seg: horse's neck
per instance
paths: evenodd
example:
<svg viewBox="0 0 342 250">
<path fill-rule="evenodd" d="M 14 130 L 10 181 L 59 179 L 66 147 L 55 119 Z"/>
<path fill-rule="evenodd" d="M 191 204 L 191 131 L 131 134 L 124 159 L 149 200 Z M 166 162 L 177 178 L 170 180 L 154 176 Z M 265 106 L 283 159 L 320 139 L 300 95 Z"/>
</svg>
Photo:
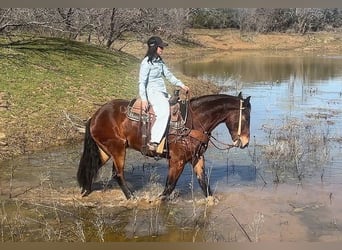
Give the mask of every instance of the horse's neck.
<svg viewBox="0 0 342 250">
<path fill-rule="evenodd" d="M 222 104 L 214 106 L 210 104 L 210 102 L 199 105 L 197 109 L 192 112 L 192 125 L 193 129 L 200 130 L 204 132 L 210 133 L 221 123 L 226 119 L 229 114 L 229 110 L 233 110 L 235 103 L 229 103 L 225 101 L 222 101 Z"/>
</svg>

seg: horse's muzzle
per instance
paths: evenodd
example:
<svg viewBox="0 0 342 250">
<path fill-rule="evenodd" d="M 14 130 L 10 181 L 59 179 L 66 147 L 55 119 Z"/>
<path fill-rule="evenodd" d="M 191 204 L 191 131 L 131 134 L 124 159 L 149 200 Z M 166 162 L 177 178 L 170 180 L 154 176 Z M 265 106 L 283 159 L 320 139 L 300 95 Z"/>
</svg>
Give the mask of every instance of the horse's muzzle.
<svg viewBox="0 0 342 250">
<path fill-rule="evenodd" d="M 243 140 L 240 138 L 238 139 L 233 143 L 235 147 L 238 147 L 242 149 L 248 147 L 249 141 L 250 140 L 246 140 L 244 143 L 244 140 Z"/>
</svg>

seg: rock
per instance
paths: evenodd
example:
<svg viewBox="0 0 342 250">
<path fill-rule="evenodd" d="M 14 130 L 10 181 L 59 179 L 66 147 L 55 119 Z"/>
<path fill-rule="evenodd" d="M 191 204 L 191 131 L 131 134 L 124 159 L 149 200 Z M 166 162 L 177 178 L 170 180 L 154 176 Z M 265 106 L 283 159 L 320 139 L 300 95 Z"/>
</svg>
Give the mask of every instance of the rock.
<svg viewBox="0 0 342 250">
<path fill-rule="evenodd" d="M 5 133 L 0 132 L 0 140 L 7 138 L 6 137 Z"/>
</svg>

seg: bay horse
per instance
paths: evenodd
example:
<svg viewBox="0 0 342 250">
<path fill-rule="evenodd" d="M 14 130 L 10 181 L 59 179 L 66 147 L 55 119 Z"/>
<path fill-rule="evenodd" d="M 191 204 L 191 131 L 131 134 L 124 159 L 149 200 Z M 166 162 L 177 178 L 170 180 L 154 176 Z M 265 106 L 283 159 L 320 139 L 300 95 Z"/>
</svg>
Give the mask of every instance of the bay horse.
<svg viewBox="0 0 342 250">
<path fill-rule="evenodd" d="M 236 96 L 222 94 L 206 95 L 190 99 L 188 116 L 185 125 L 188 132 L 180 134 L 168 134 L 166 142 L 168 151 L 158 156 L 168 159 L 168 172 L 165 187 L 160 197 L 163 200 L 168 198 L 175 188 L 177 182 L 186 164 L 191 163 L 201 188 L 205 196 L 211 196 L 212 192 L 208 183 L 205 171 L 205 164 L 204 155 L 211 137 L 211 133 L 220 123 L 225 123 L 231 136 L 233 142 L 230 146 L 244 148 L 248 146 L 250 135 L 250 113 L 251 109 L 250 96 L 243 99 L 241 92 Z M 113 175 L 127 199 L 133 198 L 133 192 L 127 185 L 124 174 L 125 157 L 127 148 L 131 148 L 137 151 L 143 152 L 144 145 L 141 130 L 141 122 L 128 119 L 126 115 L 128 105 L 130 101 L 121 99 L 115 99 L 101 106 L 87 122 L 84 143 L 83 153 L 80 160 L 77 175 L 78 183 L 82 189 L 81 194 L 85 196 L 89 195 L 92 191 L 92 184 L 96 177 L 99 169 L 111 158 L 113 162 Z M 147 151 L 146 155 L 152 157 L 156 156 L 154 152 Z"/>
</svg>

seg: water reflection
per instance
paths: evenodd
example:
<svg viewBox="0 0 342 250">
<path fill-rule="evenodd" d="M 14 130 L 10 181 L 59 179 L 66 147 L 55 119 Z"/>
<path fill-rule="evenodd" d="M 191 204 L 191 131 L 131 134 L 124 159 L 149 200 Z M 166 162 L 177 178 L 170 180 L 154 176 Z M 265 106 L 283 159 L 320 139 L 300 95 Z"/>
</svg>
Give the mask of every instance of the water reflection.
<svg viewBox="0 0 342 250">
<path fill-rule="evenodd" d="M 209 80 L 221 86 L 225 87 L 223 92 L 235 95 L 242 90 L 244 96 L 252 96 L 251 130 L 252 140 L 249 149 L 240 151 L 229 159 L 250 167 L 256 164 L 250 155 L 257 145 L 268 145 L 274 143 L 270 141 L 269 134 L 265 133 L 265 128 L 274 133 L 276 129 L 296 120 L 305 125 L 315 126 L 316 135 L 312 135 L 313 138 L 323 136 L 323 140 L 328 141 L 323 145 L 329 149 L 322 149 L 318 151 L 329 151 L 329 158 L 324 171 L 331 173 L 331 181 L 335 182 L 342 173 L 339 165 L 341 161 L 341 146 L 336 146 L 336 141 L 340 141 L 342 124 L 341 114 L 342 110 L 342 56 L 338 55 L 294 54 L 276 53 L 272 54 L 268 53 L 263 54 L 257 53 L 238 53 L 232 52 L 203 56 L 199 58 L 193 58 L 176 63 L 174 66 L 187 75 L 204 80 Z M 225 141 L 229 141 L 223 126 L 219 126 L 214 132 Z"/>
<path fill-rule="evenodd" d="M 338 56 L 296 55 L 285 55 L 280 56 L 274 55 L 264 55 L 264 56 L 249 54 L 246 55 L 225 53 L 226 54 L 212 55 L 207 57 L 205 61 L 197 60 L 193 58 L 179 62 L 174 66 L 187 75 L 198 77 L 205 80 L 213 80 L 220 85 L 227 83 L 232 79 L 237 79 L 244 83 L 261 83 L 280 82 L 298 80 L 309 86 L 314 86 L 319 85 L 321 80 L 328 80 L 342 76 L 342 57 Z"/>
</svg>

